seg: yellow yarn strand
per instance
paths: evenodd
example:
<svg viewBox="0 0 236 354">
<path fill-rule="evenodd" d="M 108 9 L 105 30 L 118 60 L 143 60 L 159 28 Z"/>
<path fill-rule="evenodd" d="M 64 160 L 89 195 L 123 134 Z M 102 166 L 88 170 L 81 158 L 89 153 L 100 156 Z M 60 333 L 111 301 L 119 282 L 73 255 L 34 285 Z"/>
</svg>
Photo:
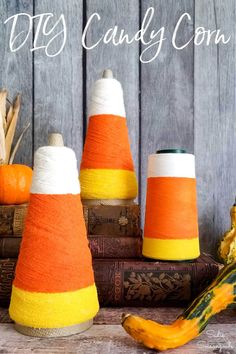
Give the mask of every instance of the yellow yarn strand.
<svg viewBox="0 0 236 354">
<path fill-rule="evenodd" d="M 26 291 L 13 286 L 12 291 L 11 303 L 9 309 L 10 317 L 17 323 L 28 327 L 39 328 L 59 328 L 78 324 L 92 319 L 97 313 L 99 309 L 99 306 L 97 298 L 97 293 L 95 285 L 75 291 L 60 293 L 39 293 Z"/>
<path fill-rule="evenodd" d="M 132 199 L 136 198 L 138 191 L 137 180 L 135 174 L 135 172 L 126 170 L 104 169 L 82 169 L 80 172 L 81 194 L 82 199 Z"/>
<path fill-rule="evenodd" d="M 200 253 L 199 246 L 199 242 L 198 238 L 186 239 L 159 239 L 149 238 L 145 237 L 143 241 L 143 249 L 142 254 L 146 257 L 162 260 L 190 260 L 199 257 Z"/>
</svg>

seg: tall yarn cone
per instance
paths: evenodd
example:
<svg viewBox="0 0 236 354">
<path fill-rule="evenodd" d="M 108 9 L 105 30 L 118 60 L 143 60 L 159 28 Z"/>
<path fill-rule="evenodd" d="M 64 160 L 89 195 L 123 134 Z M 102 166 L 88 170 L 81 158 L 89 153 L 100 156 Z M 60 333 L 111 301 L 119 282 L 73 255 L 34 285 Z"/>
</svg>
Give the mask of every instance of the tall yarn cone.
<svg viewBox="0 0 236 354">
<path fill-rule="evenodd" d="M 137 181 L 130 147 L 123 96 L 123 91 L 120 83 L 114 78 L 111 70 L 105 70 L 102 78 L 96 81 L 93 88 L 89 106 L 89 121 L 80 170 L 81 194 L 84 203 L 88 203 L 96 204 L 96 201 L 103 201 L 104 204 L 125 204 L 133 202 L 137 195 Z"/>
<path fill-rule="evenodd" d="M 143 255 L 149 258 L 174 261 L 191 260 L 196 258 L 200 255 L 198 231 L 197 208 L 195 168 L 195 159 L 194 155 L 185 153 L 185 150 L 175 149 L 163 150 L 149 156 L 148 167 L 146 206 L 143 246 Z"/>
<path fill-rule="evenodd" d="M 35 336 L 56 336 L 69 335 L 83 331 L 91 326 L 93 318 L 98 311 L 99 307 L 92 266 L 92 261 L 87 238 L 80 195 L 80 186 L 78 180 L 77 162 L 73 150 L 63 146 L 48 146 L 39 148 L 36 152 L 33 177 L 29 204 L 21 246 L 14 279 L 9 312 L 11 317 L 15 322 L 16 329 L 25 334 Z"/>
</svg>

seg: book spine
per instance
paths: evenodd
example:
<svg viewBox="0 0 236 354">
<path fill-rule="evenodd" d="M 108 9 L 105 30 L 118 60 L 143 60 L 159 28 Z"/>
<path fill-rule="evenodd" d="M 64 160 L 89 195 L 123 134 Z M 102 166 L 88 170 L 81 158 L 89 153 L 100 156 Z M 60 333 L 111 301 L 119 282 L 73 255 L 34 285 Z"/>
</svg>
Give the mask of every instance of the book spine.
<svg viewBox="0 0 236 354">
<path fill-rule="evenodd" d="M 100 206 L 84 206 L 84 213 L 85 221 L 89 235 L 101 235 L 138 237 L 140 237 L 141 233 L 140 220 L 140 205 L 118 206 L 98 205 Z"/>
<path fill-rule="evenodd" d="M 100 236 L 88 236 L 90 248 L 93 258 L 140 258 L 142 255 L 142 238 L 122 237 L 118 237 L 106 236 L 108 237 Z"/>
<path fill-rule="evenodd" d="M 25 217 L 27 212 L 27 204 L 24 204 L 20 205 L 16 205 L 4 206 L 0 205 L 0 235 L 2 235 L 12 237 L 12 236 L 17 237 L 21 237 L 23 230 Z"/>
<path fill-rule="evenodd" d="M 3 237 L 5 238 L 0 238 L 0 258 L 14 258 L 18 256 L 20 247 L 21 239 L 21 238 L 14 237 L 16 238 L 10 237 Z"/>
<path fill-rule="evenodd" d="M 141 238 L 123 237 L 118 237 L 106 236 L 108 237 L 100 236 L 90 236 L 88 237 L 90 248 L 93 258 L 138 258 L 142 256 L 142 242 Z M 0 258 L 14 258 L 18 257 L 21 242 L 21 238 L 3 237 L 5 238 L 0 238 Z"/>
<path fill-rule="evenodd" d="M 14 277 L 16 263 L 17 259 L 3 259 L 5 260 L 0 260 L 0 304 L 3 305 L 8 304 L 10 300 L 12 284 Z"/>
<path fill-rule="evenodd" d="M 83 206 L 84 215 L 87 231 L 89 235 L 119 236 L 140 237 L 141 233 L 140 222 L 140 205 L 116 206 L 98 205 L 100 206 Z M 21 237 L 23 231 L 25 218 L 27 211 L 27 204 L 22 205 L 0 206 L 0 235 L 7 237 Z"/>
<path fill-rule="evenodd" d="M 100 306 L 143 306 L 152 307 L 164 305 L 184 305 L 194 298 L 215 278 L 219 271 L 221 265 L 208 263 L 203 266 L 199 267 L 198 263 L 178 264 L 131 260 L 109 260 L 93 259 L 93 265 Z M 12 282 L 14 278 L 14 274 L 16 259 L 0 260 L 0 304 L 9 302 Z"/>
<path fill-rule="evenodd" d="M 191 264 L 183 267 L 172 264 L 164 264 L 149 262 L 135 262 L 112 260 L 111 261 L 95 259 L 93 263 L 96 285 L 97 285 L 99 300 L 101 306 L 133 306 L 137 307 L 141 306 L 146 307 L 169 305 L 175 306 L 186 305 L 189 301 L 193 299 L 215 278 L 219 271 L 219 266 L 209 264 L 205 265 L 205 272 L 198 268 L 196 264 Z"/>
</svg>

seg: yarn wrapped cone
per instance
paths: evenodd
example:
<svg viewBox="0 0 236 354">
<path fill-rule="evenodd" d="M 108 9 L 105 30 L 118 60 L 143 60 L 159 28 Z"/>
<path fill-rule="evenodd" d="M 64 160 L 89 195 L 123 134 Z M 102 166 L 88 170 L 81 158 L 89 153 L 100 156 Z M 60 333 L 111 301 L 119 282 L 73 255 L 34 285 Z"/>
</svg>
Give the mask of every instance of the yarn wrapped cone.
<svg viewBox="0 0 236 354">
<path fill-rule="evenodd" d="M 97 200 L 101 200 L 106 204 L 112 204 L 117 202 L 119 204 L 133 202 L 137 195 L 137 181 L 130 147 L 123 96 L 123 91 L 120 83 L 113 76 L 111 70 L 105 70 L 102 78 L 96 81 L 93 88 L 89 106 L 89 121 L 80 170 L 81 196 L 84 202 L 95 204 Z"/>
<path fill-rule="evenodd" d="M 187 154 L 183 149 L 168 149 L 159 151 L 155 154 L 149 155 L 145 220 L 143 244 L 143 248 L 142 252 L 144 256 L 155 259 L 175 261 L 191 260 L 197 258 L 200 254 L 198 228 L 197 200 L 196 189 L 195 162 L 195 157 L 191 154 Z"/>
<path fill-rule="evenodd" d="M 92 325 L 92 320 L 98 311 L 99 307 L 92 265 L 92 261 L 87 238 L 80 195 L 80 189 L 76 158 L 73 150 L 63 146 L 46 146 L 38 149 L 35 154 L 35 163 L 29 204 L 21 246 L 14 279 L 9 312 L 11 318 L 15 321 L 17 330 L 25 334 L 35 336 L 56 336 L 69 335 L 83 331 Z M 62 145 L 59 140 L 58 145 Z"/>
</svg>

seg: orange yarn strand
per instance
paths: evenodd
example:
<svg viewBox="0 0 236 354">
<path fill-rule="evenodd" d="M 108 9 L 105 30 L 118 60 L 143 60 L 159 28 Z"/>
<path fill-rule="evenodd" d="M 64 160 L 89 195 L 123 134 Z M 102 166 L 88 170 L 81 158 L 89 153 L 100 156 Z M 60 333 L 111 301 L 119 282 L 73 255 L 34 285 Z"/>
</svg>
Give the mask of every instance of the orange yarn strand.
<svg viewBox="0 0 236 354">
<path fill-rule="evenodd" d="M 49 292 L 53 293 L 77 290 L 92 285 L 94 281 L 91 258 L 87 240 L 80 195 L 76 194 L 56 195 L 31 194 L 29 207 L 25 227 L 20 253 L 20 257 L 17 264 L 16 275 L 14 282 L 15 286 L 21 289 L 34 292 Z"/>
<path fill-rule="evenodd" d="M 81 165 L 81 169 L 120 169 L 134 171 L 134 166 L 131 154 L 126 119 L 119 116 L 105 114 L 103 115 L 98 115 L 90 117 Z"/>
<path fill-rule="evenodd" d="M 148 177 L 145 224 L 144 235 L 146 238 L 169 239 L 190 239 L 198 237 L 197 211 L 196 194 L 196 179 L 180 177 Z"/>
</svg>

